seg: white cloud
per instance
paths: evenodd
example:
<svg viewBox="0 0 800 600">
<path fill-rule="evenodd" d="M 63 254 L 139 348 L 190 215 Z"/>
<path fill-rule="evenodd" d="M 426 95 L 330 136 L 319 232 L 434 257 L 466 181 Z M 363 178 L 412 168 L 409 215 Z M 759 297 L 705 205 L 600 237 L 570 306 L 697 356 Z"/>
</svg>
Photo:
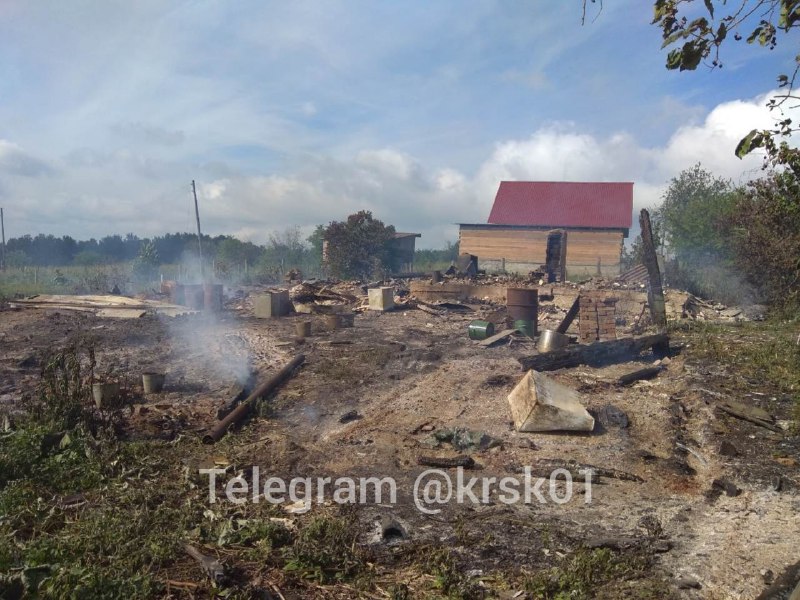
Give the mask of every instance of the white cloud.
<svg viewBox="0 0 800 600">
<path fill-rule="evenodd" d="M 265 241 L 270 233 L 297 225 L 307 232 L 317 224 L 339 219 L 364 208 L 401 230 L 422 232 L 421 246 L 436 247 L 457 238 L 457 222 L 485 222 L 500 180 L 634 181 L 635 208 L 656 206 L 670 178 L 699 161 L 714 173 L 740 182 L 760 175 L 761 157 L 752 155 L 740 161 L 733 153 L 736 143 L 751 128 L 769 126 L 774 118 L 764 107 L 765 96 L 748 101 L 725 102 L 712 110 L 703 120 L 682 126 L 660 147 L 644 147 L 636 141 L 635 132 L 621 132 L 605 136 L 592 135 L 573 123 L 556 123 L 540 128 L 527 138 L 500 141 L 473 172 L 427 164 L 393 147 L 365 149 L 343 157 L 308 155 L 293 169 L 271 175 L 245 174 L 223 165 L 203 166 L 165 160 L 124 148 L 104 155 L 90 150 L 72 153 L 52 166 L 8 141 L 0 141 L 0 168 L 8 174 L 4 182 L 10 236 L 42 232 L 85 237 L 132 231 L 146 235 L 194 228 L 189 182 L 196 177 L 204 231 L 212 234 L 233 233 L 257 242 Z"/>
<path fill-rule="evenodd" d="M 38 177 L 38 176 L 50 174 L 52 171 L 51 167 L 44 161 L 31 156 L 16 144 L 0 139 L 0 172 L 8 176 Z"/>
</svg>

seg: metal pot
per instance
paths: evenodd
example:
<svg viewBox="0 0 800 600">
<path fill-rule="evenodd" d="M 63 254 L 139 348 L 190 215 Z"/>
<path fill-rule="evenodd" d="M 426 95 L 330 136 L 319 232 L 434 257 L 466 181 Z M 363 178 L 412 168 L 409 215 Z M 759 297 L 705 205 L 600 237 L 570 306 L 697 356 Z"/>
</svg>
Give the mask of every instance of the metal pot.
<svg viewBox="0 0 800 600">
<path fill-rule="evenodd" d="M 541 332 L 537 347 L 538 351 L 542 353 L 566 347 L 570 342 L 570 337 L 553 330 L 546 329 Z"/>
</svg>

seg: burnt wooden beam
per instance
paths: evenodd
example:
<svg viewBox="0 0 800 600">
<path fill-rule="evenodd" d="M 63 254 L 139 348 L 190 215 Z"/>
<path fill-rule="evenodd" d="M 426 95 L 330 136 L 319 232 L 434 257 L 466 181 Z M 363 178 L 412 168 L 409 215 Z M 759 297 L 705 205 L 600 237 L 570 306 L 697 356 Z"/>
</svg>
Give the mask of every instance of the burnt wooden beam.
<svg viewBox="0 0 800 600">
<path fill-rule="evenodd" d="M 641 235 L 643 244 L 643 261 L 647 269 L 649 278 L 648 297 L 653 323 L 663 331 L 667 326 L 665 302 L 660 271 L 658 265 L 649 212 L 643 208 L 640 214 Z"/>
<path fill-rule="evenodd" d="M 655 378 L 661 371 L 663 367 L 657 366 L 653 367 L 649 367 L 634 371 L 623 375 L 618 378 L 617 384 L 623 386 L 629 385 L 637 381 Z"/>
<path fill-rule="evenodd" d="M 576 345 L 532 356 L 517 359 L 525 370 L 533 369 L 537 371 L 549 371 L 583 365 L 600 366 L 623 362 L 634 359 L 646 349 L 657 346 L 668 348 L 669 336 L 663 333 L 639 337 L 596 342 L 588 345 Z"/>
<path fill-rule="evenodd" d="M 557 326 L 556 332 L 563 334 L 565 334 L 579 312 L 580 296 L 577 296 L 571 307 L 558 327 Z"/>
</svg>

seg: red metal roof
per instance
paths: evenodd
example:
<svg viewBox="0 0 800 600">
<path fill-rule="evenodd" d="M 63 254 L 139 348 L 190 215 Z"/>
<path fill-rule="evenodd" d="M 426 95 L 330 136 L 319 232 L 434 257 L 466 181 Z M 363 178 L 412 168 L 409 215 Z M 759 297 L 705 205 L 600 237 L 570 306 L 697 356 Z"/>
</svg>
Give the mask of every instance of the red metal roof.
<svg viewBox="0 0 800 600">
<path fill-rule="evenodd" d="M 633 206 L 633 182 L 545 182 L 501 181 L 488 221 L 492 224 L 563 227 L 616 228 L 627 229 L 631 227 Z"/>
</svg>

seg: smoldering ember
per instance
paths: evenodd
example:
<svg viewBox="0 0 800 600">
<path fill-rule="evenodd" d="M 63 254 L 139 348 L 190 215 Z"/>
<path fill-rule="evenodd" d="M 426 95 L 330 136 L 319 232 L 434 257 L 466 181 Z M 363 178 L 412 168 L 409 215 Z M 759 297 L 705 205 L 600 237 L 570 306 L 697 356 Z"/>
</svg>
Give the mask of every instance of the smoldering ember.
<svg viewBox="0 0 800 600">
<path fill-rule="evenodd" d="M 0 62 L 4 83 L 0 152 L 0 599 L 547 599 L 800 600 L 800 155 L 794 130 L 800 1 L 704 1 L 532 3 L 176 3 L 26 3 L 0 2 Z"/>
</svg>

